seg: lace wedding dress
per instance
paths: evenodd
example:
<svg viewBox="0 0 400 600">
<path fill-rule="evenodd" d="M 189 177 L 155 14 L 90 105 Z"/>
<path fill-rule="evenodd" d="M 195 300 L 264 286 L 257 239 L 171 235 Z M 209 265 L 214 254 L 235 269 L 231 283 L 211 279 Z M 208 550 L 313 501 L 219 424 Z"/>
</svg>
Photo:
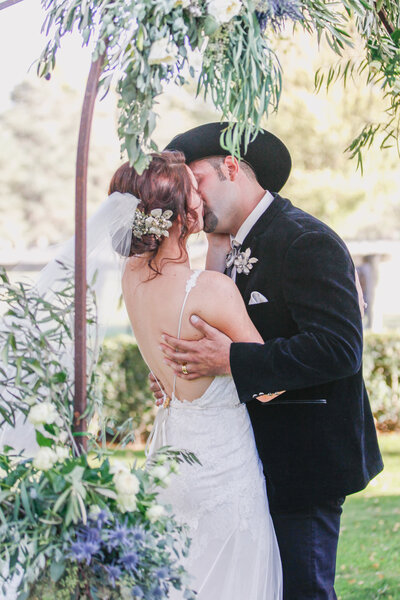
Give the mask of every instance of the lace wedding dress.
<svg viewBox="0 0 400 600">
<path fill-rule="evenodd" d="M 179 521 L 188 525 L 192 544 L 184 566 L 193 577 L 192 588 L 197 591 L 198 600 L 282 600 L 282 577 L 279 551 L 269 510 L 262 467 L 255 444 L 253 432 L 246 407 L 239 400 L 233 380 L 230 376 L 217 376 L 203 395 L 193 401 L 178 400 L 175 395 L 175 383 L 169 408 L 159 408 L 149 443 L 149 455 L 164 444 L 194 452 L 202 465 L 179 464 L 179 474 L 173 475 L 169 487 L 159 494 L 160 501 L 172 505 L 174 513 Z M 184 308 L 187 298 L 201 271 L 195 271 L 189 279 L 180 317 L 178 337 L 180 333 Z M 173 591 L 170 600 L 182 600 L 181 592 Z"/>
</svg>

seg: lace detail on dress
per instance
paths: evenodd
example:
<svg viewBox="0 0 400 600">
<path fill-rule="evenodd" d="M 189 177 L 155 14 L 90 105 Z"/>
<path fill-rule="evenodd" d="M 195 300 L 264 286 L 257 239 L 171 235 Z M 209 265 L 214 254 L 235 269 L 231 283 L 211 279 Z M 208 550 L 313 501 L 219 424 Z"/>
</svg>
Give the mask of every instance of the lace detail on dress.
<svg viewBox="0 0 400 600">
<path fill-rule="evenodd" d="M 188 465 L 184 463 L 179 466 L 180 473 L 172 478 L 170 486 L 159 494 L 160 501 L 170 505 L 178 520 L 188 526 L 188 536 L 193 540 L 185 566 L 195 577 L 199 600 L 281 600 L 281 580 L 279 552 L 269 512 L 262 466 L 256 450 L 254 436 L 246 406 L 241 404 L 232 377 L 220 376 L 215 378 L 204 394 L 192 403 L 171 402 L 169 416 L 166 421 L 165 434 L 167 442 L 175 448 L 184 449 L 194 453 L 202 464 Z M 170 600 L 182 600 L 178 594 Z"/>
<path fill-rule="evenodd" d="M 198 270 L 194 271 L 188 280 L 186 284 L 186 286 L 185 290 L 188 295 L 192 288 L 194 288 L 197 282 L 197 280 L 202 271 L 201 270 Z"/>
</svg>

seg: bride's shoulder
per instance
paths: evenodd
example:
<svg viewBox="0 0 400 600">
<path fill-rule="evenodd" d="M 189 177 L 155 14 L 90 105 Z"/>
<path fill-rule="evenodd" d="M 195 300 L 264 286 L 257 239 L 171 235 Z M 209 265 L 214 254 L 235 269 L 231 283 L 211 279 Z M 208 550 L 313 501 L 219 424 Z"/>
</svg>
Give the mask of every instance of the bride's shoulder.
<svg viewBox="0 0 400 600">
<path fill-rule="evenodd" d="M 204 270 L 198 280 L 199 285 L 198 290 L 198 297 L 204 306 L 208 305 L 211 309 L 214 305 L 223 306 L 227 301 L 230 303 L 242 303 L 243 301 L 239 291 L 236 285 L 230 277 L 220 272 Z"/>
<path fill-rule="evenodd" d="M 210 293 L 219 293 L 217 292 L 225 293 L 230 290 L 238 291 L 236 285 L 231 278 L 224 274 L 216 271 L 208 270 L 204 270 L 198 280 L 202 287 L 207 287 L 210 289 Z"/>
</svg>

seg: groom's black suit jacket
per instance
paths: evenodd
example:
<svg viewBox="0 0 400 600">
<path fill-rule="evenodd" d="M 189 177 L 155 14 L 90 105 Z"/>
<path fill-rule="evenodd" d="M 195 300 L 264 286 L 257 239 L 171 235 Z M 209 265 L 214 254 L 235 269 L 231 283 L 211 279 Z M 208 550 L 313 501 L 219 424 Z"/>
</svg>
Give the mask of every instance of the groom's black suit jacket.
<svg viewBox="0 0 400 600">
<path fill-rule="evenodd" d="M 344 243 L 333 230 L 312 216 L 293 206 L 290 201 L 275 194 L 275 199 L 251 230 L 242 245 L 242 250 L 249 248 L 258 261 L 248 275 L 237 274 L 236 282 L 247 306 L 248 313 L 264 340 L 265 344 L 247 343 L 232 343 L 230 357 L 231 369 L 241 401 L 247 403 L 259 454 L 264 467 L 271 509 L 300 507 L 344 496 L 362 489 L 383 467 L 370 406 L 362 375 L 363 332 L 352 259 Z M 287 389 L 285 394 L 266 404 L 254 399 L 254 395 Z M 249 305 L 251 291 L 259 291 L 269 302 Z"/>
</svg>

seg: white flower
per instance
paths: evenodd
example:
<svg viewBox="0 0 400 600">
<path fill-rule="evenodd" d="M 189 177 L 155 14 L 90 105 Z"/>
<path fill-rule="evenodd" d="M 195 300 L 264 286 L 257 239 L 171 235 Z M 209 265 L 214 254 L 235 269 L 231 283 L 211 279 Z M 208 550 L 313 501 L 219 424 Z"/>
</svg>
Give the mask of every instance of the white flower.
<svg viewBox="0 0 400 600">
<path fill-rule="evenodd" d="M 189 61 L 191 66 L 197 71 L 201 69 L 202 68 L 203 60 L 203 53 L 197 48 L 191 52 L 189 56 Z"/>
<path fill-rule="evenodd" d="M 170 472 L 175 474 L 179 474 L 179 466 L 177 461 L 176 460 L 172 460 L 170 464 Z"/>
<path fill-rule="evenodd" d="M 2 468 L 0 468 L 0 479 L 1 479 L 5 478 L 8 474 L 7 471 L 6 471 Z"/>
<path fill-rule="evenodd" d="M 382 65 L 380 61 L 375 61 L 377 60 L 373 61 L 368 65 L 370 70 L 372 73 L 376 73 L 379 71 L 380 71 Z"/>
<path fill-rule="evenodd" d="M 138 492 L 140 488 L 140 483 L 138 479 L 133 473 L 120 472 L 114 475 L 113 479 L 118 495 L 130 495 L 135 497 Z"/>
<path fill-rule="evenodd" d="M 247 248 L 245 252 L 240 252 L 233 262 L 235 266 L 238 274 L 244 273 L 244 274 L 248 275 L 253 267 L 253 264 L 257 263 L 258 259 L 254 257 L 250 258 L 251 253 L 251 249 Z"/>
<path fill-rule="evenodd" d="M 208 13 L 219 23 L 226 23 L 230 21 L 234 16 L 238 15 L 241 9 L 242 5 L 241 0 L 209 0 L 208 5 Z"/>
<path fill-rule="evenodd" d="M 33 463 L 34 467 L 38 469 L 43 471 L 52 468 L 57 461 L 58 460 L 57 455 L 51 448 L 47 447 L 41 447 L 34 458 Z"/>
<path fill-rule="evenodd" d="M 393 88 L 393 91 L 397 94 L 399 94 L 400 92 L 400 82 L 398 79 L 394 84 L 392 90 Z"/>
<path fill-rule="evenodd" d="M 148 519 L 152 522 L 159 520 L 162 516 L 166 515 L 165 508 L 161 505 L 156 504 L 152 506 L 146 511 L 146 515 Z"/>
<path fill-rule="evenodd" d="M 51 424 L 55 422 L 58 416 L 57 410 L 54 405 L 49 402 L 46 401 L 39 403 L 32 407 L 28 415 L 28 421 L 34 425 Z"/>
<path fill-rule="evenodd" d="M 64 446 L 56 446 L 55 451 L 58 461 L 61 462 L 65 461 L 69 456 L 70 452 L 69 453 L 69 448 Z"/>
<path fill-rule="evenodd" d="M 58 414 L 54 422 L 56 426 L 57 425 L 60 428 L 64 426 L 64 422 L 61 416 Z"/>
<path fill-rule="evenodd" d="M 136 497 L 129 494 L 118 494 L 117 499 L 117 503 L 119 508 L 121 512 L 131 512 L 135 511 L 137 506 L 136 501 Z"/>
<path fill-rule="evenodd" d="M 169 478 L 170 471 L 164 466 L 160 465 L 153 468 L 151 472 L 154 478 L 160 481 L 160 483 L 163 487 L 167 487 L 170 483 L 170 476 Z"/>
<path fill-rule="evenodd" d="M 130 470 L 128 466 L 124 463 L 120 461 L 116 460 L 114 460 L 110 468 L 110 473 L 112 474 L 125 473 L 130 473 Z"/>
<path fill-rule="evenodd" d="M 67 442 L 68 438 L 69 437 L 67 432 L 65 431 L 61 431 L 58 436 L 57 440 L 59 443 L 64 444 Z"/>
<path fill-rule="evenodd" d="M 155 65 L 160 64 L 173 65 L 176 63 L 178 50 L 177 46 L 166 37 L 159 40 L 154 41 L 150 49 L 148 60 L 149 65 Z"/>
<path fill-rule="evenodd" d="M 89 513 L 88 514 L 89 518 L 93 519 L 93 520 L 97 518 L 97 517 L 101 511 L 101 508 L 97 505 L 91 505 L 89 509 Z"/>
</svg>

